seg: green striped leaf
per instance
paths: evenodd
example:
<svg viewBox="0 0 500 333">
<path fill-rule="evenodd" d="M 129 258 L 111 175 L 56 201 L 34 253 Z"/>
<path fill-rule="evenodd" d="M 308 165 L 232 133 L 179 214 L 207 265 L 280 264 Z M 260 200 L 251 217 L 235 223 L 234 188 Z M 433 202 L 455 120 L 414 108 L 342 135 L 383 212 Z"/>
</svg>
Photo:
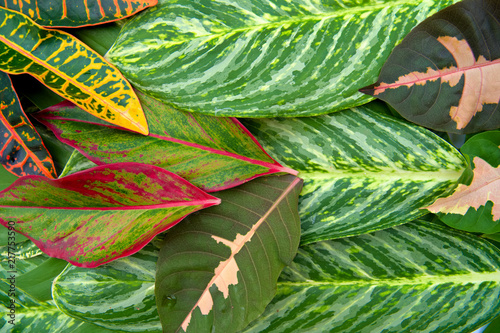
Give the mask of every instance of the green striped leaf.
<svg viewBox="0 0 500 333">
<path fill-rule="evenodd" d="M 187 215 L 193 212 L 220 203 L 219 199 L 212 197 L 176 175 L 155 166 L 136 163 L 122 163 L 97 167 L 56 180 L 52 180 L 39 176 L 28 176 L 21 178 L 0 194 L 0 223 L 5 226 L 13 226 L 15 230 L 29 237 L 45 253 L 53 257 L 64 259 L 75 265 L 85 267 L 94 267 L 136 252 L 146 245 L 155 235 L 166 230 L 176 224 Z"/>
<path fill-rule="evenodd" d="M 214 191 L 226 189 L 263 175 L 281 172 L 296 174 L 296 171 L 283 167 L 269 156 L 244 126 L 236 118 L 220 118 L 179 111 L 138 92 L 138 94 L 150 125 L 150 136 L 141 136 L 108 126 L 68 103 L 62 103 L 38 113 L 35 118 L 52 130 L 61 141 L 77 149 L 93 162 L 99 165 L 122 162 L 138 162 L 159 166 L 177 174 L 206 191 Z"/>
<path fill-rule="evenodd" d="M 251 0 L 217 1 L 179 0 L 173 1 L 161 0 L 155 8 L 133 19 L 126 25 L 112 48 L 108 51 L 107 56 L 140 90 L 185 110 L 220 116 L 260 117 L 283 116 L 308 116 L 328 113 L 365 103 L 372 98 L 357 92 L 360 88 L 375 81 L 384 62 L 395 45 L 415 26 L 430 14 L 451 4 L 455 0 L 373 0 L 351 1 L 303 0 L 291 1 L 275 0 L 269 1 Z"/>
<path fill-rule="evenodd" d="M 475 236 L 427 222 L 415 222 L 367 235 L 321 242 L 301 247 L 292 264 L 283 271 L 279 281 L 277 294 L 262 316 L 241 332 L 301 333 L 316 332 L 344 333 L 348 332 L 365 333 L 382 332 L 386 333 L 417 332 L 472 332 L 500 314 L 500 255 L 497 249 L 486 241 Z"/>
<path fill-rule="evenodd" d="M 71 0 L 47 1 L 5 0 L 1 6 L 20 12 L 28 16 L 37 23 L 43 26 L 58 27 L 76 27 L 106 23 L 128 17 L 148 7 L 156 5 L 157 0 Z"/>
<path fill-rule="evenodd" d="M 305 180 L 299 203 L 302 229 L 301 242 L 305 244 L 321 240 L 350 236 L 390 227 L 417 218 L 426 212 L 420 209 L 433 202 L 437 196 L 444 194 L 454 188 L 466 164 L 459 152 L 442 139 L 425 129 L 381 114 L 380 105 L 372 103 L 365 106 L 318 117 L 281 119 L 251 120 L 243 122 L 268 152 L 283 164 L 299 171 L 299 176 Z"/>
<path fill-rule="evenodd" d="M 57 30 L 45 29 L 33 22 L 26 16 L 20 13 L 0 7 L 0 70 L 13 74 L 28 73 L 44 84 L 56 93 L 78 105 L 93 115 L 116 125 L 144 134 L 148 134 L 148 127 L 140 104 L 131 86 L 119 71 L 94 51 L 67 33 Z"/>
<path fill-rule="evenodd" d="M 261 177 L 239 187 L 216 193 L 223 203 L 215 209 L 210 208 L 190 217 L 167 234 L 160 252 L 157 267 L 155 291 L 158 309 L 164 332 L 236 332 L 244 327 L 261 313 L 274 296 L 278 277 L 284 266 L 290 263 L 297 251 L 300 233 L 300 224 L 297 208 L 297 200 L 302 184 L 301 180 L 291 175 Z"/>
<path fill-rule="evenodd" d="M 27 175 L 43 175 L 50 178 L 55 178 L 57 177 L 53 161 L 40 136 L 24 112 L 8 74 L 0 71 L 0 163 L 11 173 L 19 177 Z"/>
<path fill-rule="evenodd" d="M 79 267 L 68 265 L 64 271 L 53 281 L 53 297 L 56 305 L 65 313 L 75 318 L 106 328 L 114 330 L 122 330 L 130 332 L 161 332 L 161 326 L 156 307 L 154 291 L 156 266 L 159 248 L 155 240 L 134 255 L 120 259 L 93 269 Z"/>
<path fill-rule="evenodd" d="M 379 98 L 389 103 L 405 118 L 420 125 L 441 131 L 456 133 L 471 133 L 500 128 L 500 114 L 499 110 L 500 86 L 498 79 L 500 72 L 500 8 L 497 0 L 464 0 L 443 10 L 424 21 L 411 31 L 393 51 L 382 69 L 377 82 L 361 90 L 368 94 Z"/>
</svg>

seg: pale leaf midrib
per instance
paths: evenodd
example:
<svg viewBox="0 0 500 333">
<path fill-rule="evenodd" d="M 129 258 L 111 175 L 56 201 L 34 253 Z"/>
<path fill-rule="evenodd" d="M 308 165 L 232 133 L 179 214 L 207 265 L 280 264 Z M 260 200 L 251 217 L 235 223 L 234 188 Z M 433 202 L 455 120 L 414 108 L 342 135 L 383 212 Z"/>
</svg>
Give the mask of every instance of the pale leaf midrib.
<svg viewBox="0 0 500 333">
<path fill-rule="evenodd" d="M 323 172 L 317 171 L 314 172 L 300 171 L 299 172 L 298 176 L 307 180 L 324 180 L 328 181 L 333 179 L 344 178 L 373 178 L 379 180 L 398 180 L 402 179 L 406 180 L 425 181 L 430 181 L 434 180 L 443 181 L 457 181 L 464 171 L 462 170 L 451 170 L 447 169 L 432 171 L 418 171 L 387 169 L 382 169 L 379 171 L 371 171 L 359 170 L 360 171 L 335 169 Z"/>
<path fill-rule="evenodd" d="M 421 275 L 410 278 L 392 278 L 365 280 L 343 281 L 314 281 L 310 280 L 294 282 L 288 282 L 284 281 L 278 282 L 278 287 L 281 286 L 322 287 L 329 286 L 329 287 L 354 286 L 401 286 L 434 285 L 449 284 L 447 283 L 458 284 L 480 284 L 486 282 L 496 282 L 500 285 L 500 271 L 496 271 L 494 272 L 472 272 L 465 274 L 441 275 Z"/>
<path fill-rule="evenodd" d="M 248 25 L 240 28 L 236 28 L 216 29 L 220 31 L 211 33 L 195 35 L 190 38 L 182 38 L 174 40 L 164 41 L 162 45 L 175 45 L 180 44 L 194 40 L 209 37 L 206 41 L 229 34 L 236 34 L 242 32 L 277 27 L 287 25 L 298 24 L 310 21 L 316 21 L 327 20 L 348 15 L 359 16 L 363 13 L 370 12 L 387 8 L 395 7 L 406 4 L 413 5 L 417 5 L 421 3 L 417 1 L 400 0 L 389 4 L 364 5 L 353 8 L 349 8 L 317 15 L 305 15 L 295 16 L 296 19 L 289 19 L 273 21 L 263 24 Z"/>
</svg>

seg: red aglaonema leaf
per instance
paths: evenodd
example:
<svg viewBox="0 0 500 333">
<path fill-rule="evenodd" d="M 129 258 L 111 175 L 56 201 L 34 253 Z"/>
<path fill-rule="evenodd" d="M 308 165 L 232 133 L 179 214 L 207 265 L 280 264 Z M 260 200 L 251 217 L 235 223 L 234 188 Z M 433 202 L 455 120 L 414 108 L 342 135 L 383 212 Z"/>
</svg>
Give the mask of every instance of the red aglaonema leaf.
<svg viewBox="0 0 500 333">
<path fill-rule="evenodd" d="M 470 207 L 477 209 L 481 206 L 485 206 L 488 201 L 493 202 L 492 210 L 493 220 L 500 220 L 500 167 L 494 168 L 485 161 L 479 157 L 475 157 L 473 161 L 475 166 L 473 180 L 469 186 L 463 184 L 459 185 L 455 191 L 451 196 L 437 199 L 434 203 L 425 208 L 434 213 L 450 213 L 464 215 Z"/>
<path fill-rule="evenodd" d="M 282 166 L 268 155 L 256 140 L 236 118 L 224 118 L 179 111 L 155 100 L 137 91 L 149 124 L 150 136 L 142 136 L 120 130 L 85 113 L 74 105 L 64 102 L 41 112 L 35 115 L 36 119 L 48 126 L 61 141 L 77 149 L 98 165 L 121 162 L 140 162 L 159 166 L 177 174 L 206 191 L 216 191 L 230 188 L 260 176 L 280 172 L 297 174 L 296 171 Z"/>
<path fill-rule="evenodd" d="M 76 0 L 66 1 L 62 0 L 56 1 L 24 1 L 26 0 L 12 1 L 10 0 L 0 4 L 1 7 L 5 7 L 22 13 L 28 16 L 37 23 L 43 26 L 58 27 L 78 27 L 101 24 L 118 20 L 131 16 L 146 8 L 157 4 L 157 0 Z"/>
<path fill-rule="evenodd" d="M 0 162 L 8 171 L 17 176 L 34 175 L 42 175 L 51 178 L 57 177 L 52 158 L 42 141 L 38 133 L 24 112 L 9 76 L 5 72 L 0 72 Z"/>
<path fill-rule="evenodd" d="M 500 26 L 500 7 L 497 0 L 466 0 L 449 7 L 432 16 L 413 29 L 401 43 L 395 48 L 382 69 L 377 83 L 360 90 L 390 103 L 403 117 L 416 123 L 436 130 L 460 133 L 468 133 L 500 127 L 500 113 L 498 107 L 500 96 L 500 49 L 498 45 Z"/>
<path fill-rule="evenodd" d="M 64 259 L 77 266 L 86 267 L 94 267 L 118 258 L 135 253 L 147 244 L 154 236 L 178 223 L 185 216 L 200 209 L 218 204 L 221 200 L 207 194 L 180 177 L 161 168 L 149 165 L 136 163 L 119 163 L 105 166 L 100 166 L 55 180 L 39 176 L 27 176 L 19 179 L 8 188 L 0 193 L 0 223 L 5 226 L 13 226 L 15 230 L 29 237 L 42 251 L 51 256 Z"/>
</svg>

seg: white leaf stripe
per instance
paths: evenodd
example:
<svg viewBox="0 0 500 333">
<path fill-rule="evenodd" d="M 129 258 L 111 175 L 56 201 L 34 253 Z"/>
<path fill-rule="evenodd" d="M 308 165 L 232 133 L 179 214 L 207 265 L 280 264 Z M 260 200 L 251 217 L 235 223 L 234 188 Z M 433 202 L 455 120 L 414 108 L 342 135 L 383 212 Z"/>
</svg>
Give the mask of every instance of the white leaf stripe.
<svg viewBox="0 0 500 333">
<path fill-rule="evenodd" d="M 358 89 L 375 81 L 381 67 L 391 50 L 415 25 L 432 12 L 452 4 L 453 0 L 431 1 L 387 0 L 383 2 L 368 0 L 361 4 L 348 4 L 338 1 L 242 1 L 193 1 L 161 1 L 157 9 L 132 20 L 124 29 L 107 56 L 141 90 L 184 109 L 208 114 L 253 117 L 315 115 L 327 113 L 364 103 L 370 98 L 358 93 Z M 148 37 L 139 39 L 138 35 Z"/>
<path fill-rule="evenodd" d="M 292 265 L 284 270 L 276 297 L 263 315 L 242 332 L 358 332 L 362 333 L 377 332 L 469 332 L 498 315 L 500 308 L 497 300 L 500 295 L 500 256 L 497 249 L 480 238 L 426 222 L 414 222 L 405 225 L 377 232 L 373 234 L 316 243 L 302 247 Z"/>
<path fill-rule="evenodd" d="M 381 115 L 384 111 L 377 102 L 321 117 L 257 120 L 244 120 L 245 124 L 267 151 L 284 165 L 299 171 L 299 176 L 305 180 L 299 203 L 299 210 L 302 222 L 302 244 L 322 240 L 350 236 L 390 227 L 413 219 L 425 213 L 418 208 L 424 207 L 438 196 L 453 188 L 465 167 L 465 161 L 457 150 L 429 131 L 396 119 Z"/>
</svg>

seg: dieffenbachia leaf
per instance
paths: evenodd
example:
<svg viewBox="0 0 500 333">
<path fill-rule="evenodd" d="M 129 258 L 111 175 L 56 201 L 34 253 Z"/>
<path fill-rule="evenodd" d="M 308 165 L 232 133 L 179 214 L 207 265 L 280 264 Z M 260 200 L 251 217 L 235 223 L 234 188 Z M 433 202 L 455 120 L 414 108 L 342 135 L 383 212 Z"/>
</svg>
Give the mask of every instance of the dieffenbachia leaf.
<svg viewBox="0 0 500 333">
<path fill-rule="evenodd" d="M 156 266 L 159 248 L 154 241 L 133 255 L 119 259 L 109 263 L 92 269 L 73 266 L 69 265 L 53 282 L 53 298 L 58 308 L 72 317 L 109 329 L 133 332 L 162 332 L 161 325 L 156 308 L 154 290 Z"/>
<path fill-rule="evenodd" d="M 144 134 L 148 134 L 148 129 L 141 105 L 131 86 L 119 71 L 94 51 L 67 33 L 56 30 L 45 29 L 35 23 L 21 13 L 0 7 L 0 70 L 13 74 L 28 73 L 44 84 L 56 93 L 78 105 L 93 115 L 121 127 Z"/>
<path fill-rule="evenodd" d="M 150 126 L 150 136 L 141 136 L 106 126 L 69 103 L 62 103 L 37 114 L 36 118 L 51 129 L 60 140 L 79 150 L 93 162 L 99 164 L 122 162 L 140 162 L 160 166 L 188 180 L 195 185 L 207 191 L 215 191 L 230 188 L 256 177 L 277 172 L 297 173 L 296 171 L 283 167 L 269 156 L 251 134 L 234 118 L 220 118 L 179 111 L 142 94 L 138 93 Z"/>
<path fill-rule="evenodd" d="M 15 293 L 15 297 L 10 296 L 10 284 L 8 280 L 1 279 L 0 282 L 0 311 L 2 315 L 0 318 L 0 332 L 23 333 L 36 333 L 40 332 L 61 333 L 84 333 L 88 332 L 97 333 L 125 333 L 122 331 L 112 331 L 71 317 L 66 314 L 57 308 L 53 301 L 40 301 L 16 286 Z M 14 300 L 15 311 L 11 314 L 10 308 L 11 300 Z"/>
<path fill-rule="evenodd" d="M 0 6 L 8 8 L 22 13 L 28 16 L 38 24 L 43 26 L 58 27 L 77 27 L 100 24 L 118 20 L 131 16 L 148 7 L 155 6 L 158 0 L 75 0 L 67 1 L 63 0 L 53 1 L 44 1 L 6 0 Z"/>
<path fill-rule="evenodd" d="M 432 332 L 437 333 L 462 332 L 472 332 L 500 314 L 500 255 L 498 250 L 488 242 L 476 236 L 427 222 L 414 222 L 370 234 L 302 246 L 292 264 L 285 268 L 279 280 L 277 294 L 261 316 L 241 332 L 248 333 L 252 332 L 293 333 L 320 332 L 343 333 L 349 332 L 370 333 Z"/>
<path fill-rule="evenodd" d="M 85 267 L 94 267 L 110 261 L 136 252 L 146 245 L 155 235 L 175 225 L 185 216 L 197 210 L 217 204 L 221 201 L 205 193 L 181 178 L 161 168 L 149 165 L 136 163 L 120 163 L 93 168 L 56 180 L 52 180 L 38 176 L 28 176 L 21 178 L 8 188 L 0 193 L 0 223 L 6 226 L 14 221 L 15 230 L 29 237 L 44 252 L 53 257 L 64 259 L 75 265 Z"/>
<path fill-rule="evenodd" d="M 262 312 L 275 293 L 277 279 L 284 266 L 290 263 L 297 251 L 300 233 L 300 224 L 297 208 L 297 199 L 301 188 L 302 180 L 291 175 L 262 177 L 236 188 L 217 193 L 222 202 L 217 208 L 213 207 L 191 216 L 167 234 L 160 252 L 157 267 L 155 293 L 159 313 L 164 332 L 235 332 L 243 328 Z"/>
<path fill-rule="evenodd" d="M 447 197 L 438 199 L 431 205 L 425 208 L 433 213 L 461 215 L 464 219 L 467 213 L 472 209 L 476 210 L 476 214 L 470 213 L 477 216 L 477 211 L 482 207 L 484 207 L 481 215 L 486 215 L 486 219 L 491 220 L 491 226 L 485 230 L 483 225 L 478 226 L 477 230 L 474 226 L 468 227 L 472 231 L 491 233 L 500 232 L 500 165 L 496 169 L 490 165 L 480 157 L 476 157 L 472 160 L 475 166 L 473 170 L 474 174 L 473 179 L 470 185 L 460 184 L 453 193 L 453 194 Z"/>
<path fill-rule="evenodd" d="M 353 1 L 305 0 L 287 1 L 235 0 L 231 1 L 161 0 L 155 8 L 128 22 L 106 57 L 117 66 L 138 89 L 182 109 L 212 115 L 249 117 L 304 116 L 324 114 L 362 104 L 371 99 L 358 92 L 360 88 L 375 81 L 381 67 L 396 44 L 418 23 L 434 12 L 451 4 L 455 0 L 373 0 Z"/>
<path fill-rule="evenodd" d="M 497 0 L 465 0 L 439 12 L 423 22 L 410 32 L 400 44 L 395 48 L 382 69 L 377 83 L 361 90 L 389 103 L 405 118 L 418 124 L 437 130 L 458 133 L 468 133 L 500 128 L 500 114 L 498 105 L 500 98 L 500 82 L 497 78 L 500 74 L 500 7 Z"/>
<path fill-rule="evenodd" d="M 11 173 L 19 177 L 27 175 L 42 175 L 51 178 L 57 177 L 53 161 L 43 142 L 38 133 L 24 112 L 10 79 L 7 73 L 0 72 L 0 163 Z"/>
<path fill-rule="evenodd" d="M 454 188 L 466 164 L 459 152 L 446 142 L 428 130 L 391 117 L 381 115 L 378 102 L 323 116 L 304 118 L 250 120 L 243 122 L 268 152 L 283 164 L 299 171 L 299 176 L 305 180 L 299 203 L 302 231 L 301 243 L 309 243 L 321 240 L 350 236 L 390 227 L 417 218 L 425 213 L 420 208 L 427 206 L 439 196 Z"/>
</svg>

